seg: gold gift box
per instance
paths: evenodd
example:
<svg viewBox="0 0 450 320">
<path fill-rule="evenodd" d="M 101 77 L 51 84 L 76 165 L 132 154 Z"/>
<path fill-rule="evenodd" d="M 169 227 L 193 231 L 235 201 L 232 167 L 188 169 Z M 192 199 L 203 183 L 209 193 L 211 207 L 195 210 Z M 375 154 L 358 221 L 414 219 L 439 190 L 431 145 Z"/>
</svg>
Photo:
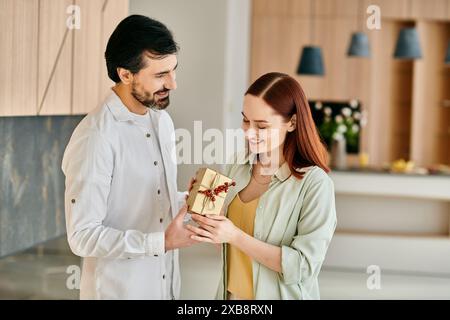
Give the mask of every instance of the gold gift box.
<svg viewBox="0 0 450 320">
<path fill-rule="evenodd" d="M 189 212 L 205 215 L 209 214 L 214 215 L 219 215 L 223 207 L 226 195 L 227 194 L 226 189 L 235 185 L 232 179 L 209 168 L 202 168 L 198 170 L 196 177 L 196 181 L 193 185 L 187 200 L 188 208 Z"/>
</svg>

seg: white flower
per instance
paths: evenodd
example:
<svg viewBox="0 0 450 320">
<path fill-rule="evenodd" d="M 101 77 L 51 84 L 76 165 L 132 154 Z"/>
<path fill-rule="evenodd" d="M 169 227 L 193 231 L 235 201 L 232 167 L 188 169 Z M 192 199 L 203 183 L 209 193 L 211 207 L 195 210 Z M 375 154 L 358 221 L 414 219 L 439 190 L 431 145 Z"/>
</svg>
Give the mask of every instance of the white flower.
<svg viewBox="0 0 450 320">
<path fill-rule="evenodd" d="M 342 124 L 337 127 L 337 132 L 341 133 L 345 133 L 347 131 L 347 127 L 344 125 Z"/>
<path fill-rule="evenodd" d="M 361 115 L 360 124 L 361 127 L 365 127 L 367 124 L 367 111 L 363 111 Z"/>
<path fill-rule="evenodd" d="M 332 111 L 330 107 L 325 107 L 324 110 L 325 115 L 330 116 L 332 113 Z"/>
<path fill-rule="evenodd" d="M 336 123 L 342 123 L 343 121 L 343 117 L 340 115 L 336 115 L 335 119 Z"/>
<path fill-rule="evenodd" d="M 365 127 L 367 124 L 367 119 L 363 118 L 365 119 L 361 119 L 360 124 L 361 127 Z"/>
<path fill-rule="evenodd" d="M 341 141 L 339 140 L 344 140 L 344 138 L 343 134 L 339 132 L 335 132 L 332 137 L 335 140 Z"/>
<path fill-rule="evenodd" d="M 341 111 L 342 114 L 346 117 L 350 117 L 352 113 L 351 109 L 346 107 L 347 108 L 343 108 Z"/>
<path fill-rule="evenodd" d="M 315 103 L 315 109 L 317 110 L 321 110 L 322 108 L 322 103 L 319 101 Z"/>
<path fill-rule="evenodd" d="M 361 118 L 361 113 L 359 112 L 355 112 L 353 115 L 354 119 L 356 120 L 360 120 Z"/>
<path fill-rule="evenodd" d="M 350 106 L 352 106 L 350 107 L 354 109 L 357 108 L 358 104 L 358 101 L 356 99 L 352 99 L 349 103 Z"/>
<path fill-rule="evenodd" d="M 356 133 L 359 132 L 359 126 L 356 124 L 355 123 L 352 127 L 352 131 Z"/>
</svg>

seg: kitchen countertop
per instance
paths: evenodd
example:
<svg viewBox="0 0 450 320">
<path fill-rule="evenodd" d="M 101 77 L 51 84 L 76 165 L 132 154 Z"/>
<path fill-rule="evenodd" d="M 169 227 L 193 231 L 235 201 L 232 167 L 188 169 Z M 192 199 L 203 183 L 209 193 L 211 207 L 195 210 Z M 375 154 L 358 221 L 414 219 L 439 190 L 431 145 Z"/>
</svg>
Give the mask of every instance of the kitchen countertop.
<svg viewBox="0 0 450 320">
<path fill-rule="evenodd" d="M 329 174 L 334 183 L 336 194 L 364 195 L 388 197 L 414 198 L 419 199 L 446 201 L 450 201 L 450 175 L 430 175 L 412 174 L 392 173 L 383 171 L 365 170 L 334 170 Z"/>
<path fill-rule="evenodd" d="M 393 172 L 388 170 L 375 168 L 368 168 L 366 169 L 362 168 L 358 168 L 354 167 L 356 168 L 338 169 L 334 168 L 333 167 L 331 172 L 342 173 L 372 174 L 391 175 L 399 176 L 404 177 L 431 177 L 446 178 L 450 178 L 450 173 L 443 173 L 445 172 L 439 173 L 427 174 L 414 172 L 408 173 L 397 172 Z"/>
</svg>

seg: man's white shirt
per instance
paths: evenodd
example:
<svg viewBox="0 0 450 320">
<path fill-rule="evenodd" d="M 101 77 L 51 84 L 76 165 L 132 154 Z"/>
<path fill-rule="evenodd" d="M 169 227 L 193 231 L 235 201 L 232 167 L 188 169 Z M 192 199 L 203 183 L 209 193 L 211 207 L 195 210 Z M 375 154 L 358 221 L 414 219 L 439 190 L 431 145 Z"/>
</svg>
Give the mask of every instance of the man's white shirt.
<svg viewBox="0 0 450 320">
<path fill-rule="evenodd" d="M 165 253 L 164 232 L 184 202 L 185 193 L 178 192 L 176 180 L 177 173 L 173 122 L 167 112 L 150 110 L 143 116 L 132 113 L 123 104 L 118 96 L 112 91 L 105 103 L 87 115 L 76 128 L 65 151 L 62 164 L 62 169 L 66 177 L 65 206 L 68 241 L 72 251 L 83 258 L 80 299 L 178 299 L 180 289 L 180 280 L 178 260 L 178 249 Z"/>
</svg>

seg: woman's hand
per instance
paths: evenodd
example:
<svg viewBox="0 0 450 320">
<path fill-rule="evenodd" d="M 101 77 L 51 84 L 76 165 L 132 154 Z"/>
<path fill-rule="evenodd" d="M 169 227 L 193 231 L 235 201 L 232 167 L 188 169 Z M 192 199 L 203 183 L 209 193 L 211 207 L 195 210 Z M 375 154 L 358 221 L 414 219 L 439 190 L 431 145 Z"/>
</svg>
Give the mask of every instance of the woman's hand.
<svg viewBox="0 0 450 320">
<path fill-rule="evenodd" d="M 191 236 L 192 239 L 197 241 L 213 243 L 217 244 L 222 243 L 227 243 L 234 244 L 241 230 L 234 225 L 230 220 L 223 215 L 208 215 L 204 216 L 196 214 L 192 214 L 192 219 L 201 227 L 197 227 L 192 225 L 185 226 L 196 235 Z"/>
<path fill-rule="evenodd" d="M 187 229 L 192 232 L 191 239 L 200 242 L 208 242 L 216 245 L 223 243 L 228 243 L 240 250 L 251 258 L 276 272 L 281 272 L 282 268 L 281 263 L 281 247 L 266 243 L 249 235 L 237 227 L 227 218 L 223 215 L 210 215 L 204 216 L 196 214 L 192 214 L 192 219 L 199 224 L 200 228 L 190 225 L 186 225 Z"/>
</svg>

